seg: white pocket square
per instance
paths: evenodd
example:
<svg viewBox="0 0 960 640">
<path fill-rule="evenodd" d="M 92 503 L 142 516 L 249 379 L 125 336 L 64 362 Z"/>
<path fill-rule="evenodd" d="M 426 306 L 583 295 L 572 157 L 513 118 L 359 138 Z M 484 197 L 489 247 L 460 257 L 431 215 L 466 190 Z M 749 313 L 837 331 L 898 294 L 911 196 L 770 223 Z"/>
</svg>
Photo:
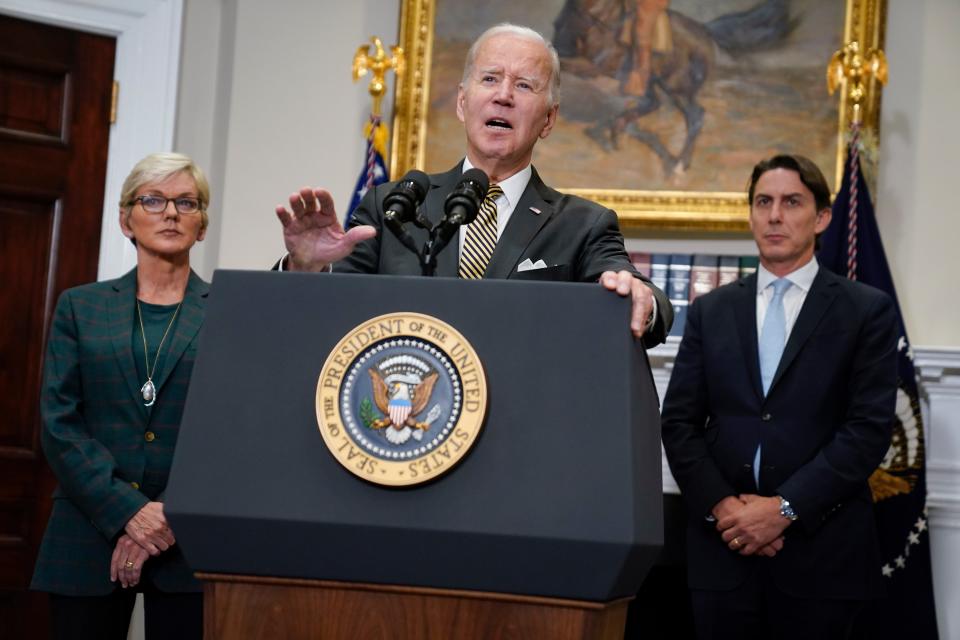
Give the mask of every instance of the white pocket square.
<svg viewBox="0 0 960 640">
<path fill-rule="evenodd" d="M 522 272 L 531 270 L 542 269 L 547 267 L 546 263 L 541 259 L 537 260 L 534 264 L 530 259 L 526 259 L 517 266 L 517 272 Z"/>
</svg>

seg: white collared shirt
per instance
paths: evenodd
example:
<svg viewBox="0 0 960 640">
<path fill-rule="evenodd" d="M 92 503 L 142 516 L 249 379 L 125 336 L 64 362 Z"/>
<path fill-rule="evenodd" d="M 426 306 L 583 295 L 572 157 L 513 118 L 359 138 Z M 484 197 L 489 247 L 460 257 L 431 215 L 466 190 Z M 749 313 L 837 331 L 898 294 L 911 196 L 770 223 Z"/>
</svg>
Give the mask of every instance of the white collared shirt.
<svg viewBox="0 0 960 640">
<path fill-rule="evenodd" d="M 815 256 L 808 263 L 785 276 L 792 284 L 784 293 L 783 299 L 785 326 L 785 337 L 788 339 L 807 295 L 818 272 L 819 266 Z M 760 264 L 757 271 L 757 288 L 756 311 L 758 342 L 768 306 L 773 296 L 773 288 L 771 284 L 778 278 Z"/>
<path fill-rule="evenodd" d="M 529 183 L 532 173 L 532 165 L 528 164 L 525 168 L 497 184 L 502 188 L 503 194 L 496 199 L 497 209 L 497 239 L 500 239 L 519 200 Z M 462 227 L 459 236 L 459 253 L 462 253 L 463 246 L 465 239 L 465 228 Z M 463 163 L 463 172 L 474 167 L 465 156 Z"/>
</svg>

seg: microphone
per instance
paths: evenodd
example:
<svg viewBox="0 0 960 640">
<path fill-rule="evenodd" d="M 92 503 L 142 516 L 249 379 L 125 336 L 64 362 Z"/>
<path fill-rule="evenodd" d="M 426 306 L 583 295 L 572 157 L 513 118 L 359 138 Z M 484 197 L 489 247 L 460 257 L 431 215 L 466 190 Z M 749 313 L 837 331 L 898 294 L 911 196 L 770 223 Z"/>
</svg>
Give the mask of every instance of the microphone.
<svg viewBox="0 0 960 640">
<path fill-rule="evenodd" d="M 422 217 L 417 214 L 417 208 L 423 201 L 430 186 L 430 179 L 424 172 L 417 170 L 410 170 L 397 183 L 384 199 L 383 204 L 385 211 L 384 217 L 388 224 L 394 223 L 401 225 L 412 221 L 418 226 L 426 228 L 426 224 Z"/>
<path fill-rule="evenodd" d="M 476 219 L 481 204 L 489 187 L 489 180 L 486 174 L 480 169 L 474 168 L 463 173 L 459 182 L 445 200 L 444 209 L 444 217 L 437 227 L 436 234 L 432 249 L 434 256 L 445 247 L 461 225 L 472 223 Z"/>
<path fill-rule="evenodd" d="M 403 228 L 404 224 L 412 221 L 418 226 L 426 229 L 426 222 L 417 212 L 417 208 L 424 200 L 430 184 L 429 177 L 423 172 L 416 170 L 411 170 L 395 185 L 383 200 L 384 214 L 384 223 L 403 245 L 414 253 L 420 255 L 416 243 L 407 231 Z"/>
<path fill-rule="evenodd" d="M 444 209 L 445 216 L 440 225 L 456 227 L 471 223 L 478 214 L 480 205 L 484 198 L 489 186 L 489 180 L 486 174 L 480 169 L 474 168 L 463 173 L 459 182 L 445 200 Z"/>
</svg>

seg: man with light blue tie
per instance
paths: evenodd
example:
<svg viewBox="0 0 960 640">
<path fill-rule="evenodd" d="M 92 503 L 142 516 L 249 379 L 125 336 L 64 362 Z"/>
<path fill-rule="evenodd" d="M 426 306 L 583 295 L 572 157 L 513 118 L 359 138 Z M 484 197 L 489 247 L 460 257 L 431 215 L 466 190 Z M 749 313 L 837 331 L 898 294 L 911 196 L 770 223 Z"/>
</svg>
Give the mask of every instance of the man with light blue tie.
<svg viewBox="0 0 960 640">
<path fill-rule="evenodd" d="M 688 510 L 688 579 L 698 637 L 714 639 L 848 638 L 852 623 L 865 601 L 883 595 L 878 544 L 868 479 L 889 448 L 896 396 L 897 321 L 893 302 L 885 293 L 821 269 L 814 256 L 817 236 L 828 227 L 831 217 L 829 186 L 815 164 L 800 155 L 779 155 L 757 164 L 749 182 L 750 226 L 761 257 L 757 273 L 698 298 L 691 306 L 662 411 L 663 440 L 671 470 L 680 487 Z"/>
</svg>

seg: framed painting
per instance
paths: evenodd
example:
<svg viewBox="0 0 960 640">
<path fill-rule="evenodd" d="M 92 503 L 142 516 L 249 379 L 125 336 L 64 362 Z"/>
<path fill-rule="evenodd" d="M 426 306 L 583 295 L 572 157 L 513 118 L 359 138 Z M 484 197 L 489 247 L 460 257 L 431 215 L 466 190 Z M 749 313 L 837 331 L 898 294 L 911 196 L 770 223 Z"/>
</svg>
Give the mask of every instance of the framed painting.
<svg viewBox="0 0 960 640">
<path fill-rule="evenodd" d="M 624 226 L 681 229 L 736 231 L 747 229 L 746 181 L 755 162 L 779 152 L 798 152 L 815 160 L 837 189 L 842 172 L 844 139 L 852 112 L 844 96 L 828 96 L 824 72 L 832 54 L 853 39 L 866 48 L 882 48 L 887 0 L 548 0 L 485 0 L 401 0 L 400 42 L 407 59 L 396 85 L 391 170 L 395 178 L 415 167 L 430 172 L 447 170 L 464 155 L 464 131 L 455 114 L 456 95 L 468 46 L 485 28 L 504 21 L 530 26 L 552 40 L 561 58 L 561 104 L 556 128 L 536 148 L 533 162 L 548 183 L 616 209 Z M 877 126 L 880 92 L 872 90 L 864 109 L 866 126 Z"/>
</svg>

